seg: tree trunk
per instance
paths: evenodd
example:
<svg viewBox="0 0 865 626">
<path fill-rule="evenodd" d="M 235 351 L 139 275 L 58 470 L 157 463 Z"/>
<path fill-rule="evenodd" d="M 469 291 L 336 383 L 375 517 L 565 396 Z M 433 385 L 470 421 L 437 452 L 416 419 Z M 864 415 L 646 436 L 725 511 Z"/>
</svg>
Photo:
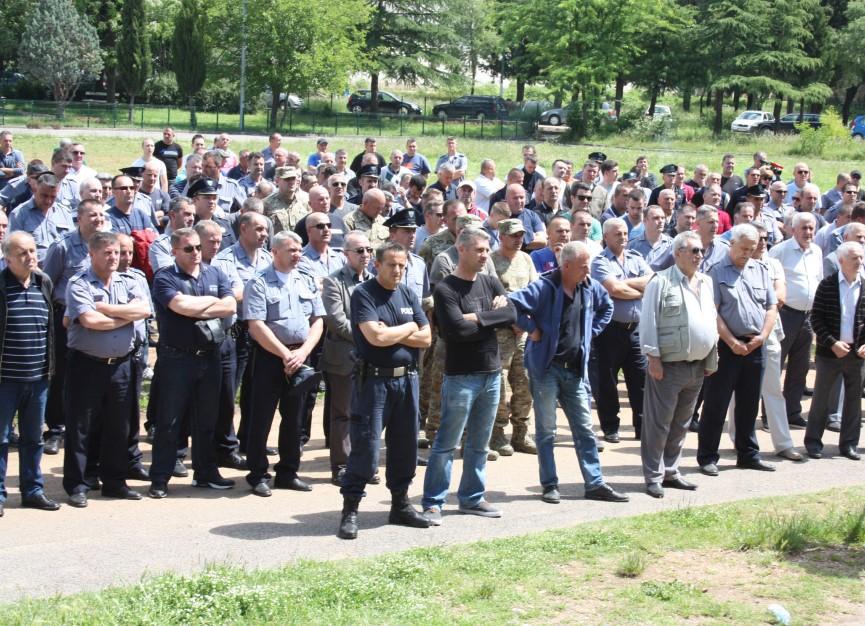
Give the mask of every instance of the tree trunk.
<svg viewBox="0 0 865 626">
<path fill-rule="evenodd" d="M 713 131 L 716 136 L 720 135 L 722 128 L 722 123 L 723 119 L 722 117 L 723 103 L 724 91 L 718 88 L 715 92 L 714 110 L 715 114 L 714 119 Z"/>
<path fill-rule="evenodd" d="M 780 120 L 782 107 L 783 103 L 781 98 L 776 98 L 774 107 L 773 111 L 773 115 L 775 119 L 775 127 L 777 132 L 779 122 Z"/>
<path fill-rule="evenodd" d="M 686 112 L 690 112 L 691 108 L 692 93 L 692 89 L 687 85 L 683 87 L 682 100 L 682 109 Z"/>
<path fill-rule="evenodd" d="M 805 102 L 803 97 L 801 100 L 800 98 L 800 106 L 799 115 L 801 121 L 804 111 Z"/>
<path fill-rule="evenodd" d="M 795 104 L 792 98 L 788 98 L 787 100 L 786 113 L 790 114 L 794 112 Z"/>
<path fill-rule="evenodd" d="M 113 65 L 105 68 L 105 78 L 106 98 L 106 102 L 113 105 L 116 101 L 116 67 Z"/>
<path fill-rule="evenodd" d="M 274 88 L 271 85 L 271 108 L 269 124 L 270 128 L 275 131 L 277 127 L 277 117 L 279 106 L 279 100 L 280 88 Z"/>
<path fill-rule="evenodd" d="M 561 91 L 557 91 L 554 97 L 553 108 L 558 108 L 562 107 L 563 99 L 563 94 Z"/>
<path fill-rule="evenodd" d="M 134 106 L 135 94 L 129 94 L 128 117 L 127 122 L 132 123 L 133 121 Z"/>
<path fill-rule="evenodd" d="M 189 104 L 190 118 L 190 125 L 193 130 L 197 128 L 197 117 L 195 109 L 194 96 L 189 94 L 188 100 Z"/>
<path fill-rule="evenodd" d="M 470 57 L 470 70 L 471 74 L 470 95 L 474 95 L 475 93 L 476 80 L 477 68 L 477 57 L 474 53 Z"/>
<path fill-rule="evenodd" d="M 699 99 L 699 103 L 700 115 L 701 119 L 703 117 L 704 103 L 704 99 L 705 93 L 701 93 Z"/>
<path fill-rule="evenodd" d="M 740 106 L 740 102 L 741 92 L 739 88 L 735 88 L 733 95 L 733 105 L 734 111 L 738 112 Z"/>
<path fill-rule="evenodd" d="M 749 110 L 753 110 L 755 106 L 755 97 L 753 93 L 749 92 L 747 95 L 746 102 L 746 108 Z"/>
<path fill-rule="evenodd" d="M 656 86 L 653 86 L 651 92 L 649 108 L 648 107 L 647 115 L 650 119 L 653 118 L 657 101 L 658 94 L 658 90 Z"/>
<path fill-rule="evenodd" d="M 620 75 L 616 77 L 615 94 L 615 102 L 614 102 L 616 118 L 618 119 L 621 114 L 621 109 L 623 98 L 623 93 L 625 84 L 625 80 L 624 76 Z"/>
<path fill-rule="evenodd" d="M 516 92 L 516 101 L 521 104 L 525 98 L 525 81 L 522 77 L 517 77 Z"/>
<path fill-rule="evenodd" d="M 378 111 L 379 76 L 379 73 L 376 72 L 371 74 L 370 87 L 370 111 L 374 112 Z"/>
<path fill-rule="evenodd" d="M 843 123 L 847 126 L 849 119 L 851 106 L 860 86 L 858 83 L 849 87 L 845 91 L 845 95 L 842 107 L 842 115 Z"/>
</svg>

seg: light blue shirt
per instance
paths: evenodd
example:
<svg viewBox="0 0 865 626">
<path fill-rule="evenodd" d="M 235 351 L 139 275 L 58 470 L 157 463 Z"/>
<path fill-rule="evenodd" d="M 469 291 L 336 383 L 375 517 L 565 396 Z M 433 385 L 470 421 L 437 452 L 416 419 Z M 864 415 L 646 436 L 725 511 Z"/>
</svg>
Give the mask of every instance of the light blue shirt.
<svg viewBox="0 0 865 626">
<path fill-rule="evenodd" d="M 650 243 L 644 232 L 628 242 L 628 249 L 632 250 L 641 254 L 653 271 L 660 271 L 671 267 L 675 262 L 673 255 L 673 251 L 672 238 L 665 234 L 661 234 L 654 246 Z"/>
<path fill-rule="evenodd" d="M 604 281 L 610 278 L 622 281 L 652 273 L 651 269 L 642 256 L 633 250 L 625 249 L 622 264 L 615 256 L 609 248 L 605 249 L 593 259 L 591 266 L 591 277 L 603 285 Z M 642 303 L 642 299 L 627 300 L 612 298 L 614 307 L 612 320 L 622 323 L 632 323 L 639 322 Z"/>
<path fill-rule="evenodd" d="M 59 239 L 66 233 L 74 230 L 72 215 L 65 207 L 56 203 L 50 207 L 45 215 L 37 208 L 31 199 L 17 207 L 9 217 L 8 231 L 25 231 L 31 234 L 35 241 L 37 249 L 37 257 L 41 267 L 48 249 L 51 244 Z"/>
<path fill-rule="evenodd" d="M 43 270 L 51 279 L 54 287 L 52 295 L 53 300 L 65 306 L 67 285 L 72 276 L 90 267 L 90 259 L 87 243 L 83 241 L 78 229 L 67 233 L 52 244 L 47 251 L 43 265 Z"/>
<path fill-rule="evenodd" d="M 753 336 L 761 332 L 764 324 L 766 312 L 771 306 L 778 304 L 767 265 L 761 261 L 749 259 L 743 269 L 738 269 L 727 254 L 725 259 L 712 266 L 708 273 L 713 282 L 714 298 L 719 314 L 732 334 L 737 337 Z"/>
<path fill-rule="evenodd" d="M 346 258 L 342 251 L 329 246 L 325 254 L 321 254 L 310 245 L 307 245 L 302 252 L 302 258 L 298 266 L 299 270 L 310 275 L 314 278 L 323 278 L 331 275 L 343 267 L 346 263 Z"/>
<path fill-rule="evenodd" d="M 249 321 L 258 320 L 263 321 L 281 343 L 288 346 L 303 343 L 308 336 L 310 317 L 322 317 L 325 313 L 321 298 L 314 281 L 308 274 L 296 270 L 289 272 L 287 281 L 283 283 L 274 266 L 270 265 L 267 269 L 257 275 L 248 282 L 244 290 L 243 307 L 243 317 Z"/>
</svg>

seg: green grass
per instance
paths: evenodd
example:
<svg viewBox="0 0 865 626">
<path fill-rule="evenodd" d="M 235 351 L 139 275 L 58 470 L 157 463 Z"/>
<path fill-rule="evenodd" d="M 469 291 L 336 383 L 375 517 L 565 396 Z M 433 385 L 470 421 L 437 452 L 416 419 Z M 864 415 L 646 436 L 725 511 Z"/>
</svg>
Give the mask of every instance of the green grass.
<svg viewBox="0 0 865 626">
<path fill-rule="evenodd" d="M 580 525 L 570 529 L 444 548 L 426 548 L 366 559 L 330 562 L 303 561 L 280 569 L 246 571 L 216 564 L 191 577 L 170 574 L 149 578 L 134 586 L 0 606 L 2 624 L 382 624 L 569 623 L 592 624 L 675 624 L 687 622 L 749 625 L 769 622 L 768 603 L 781 603 L 793 614 L 794 624 L 813 624 L 844 611 L 861 614 L 865 600 L 865 562 L 860 519 L 858 535 L 849 534 L 865 507 L 865 496 L 859 488 L 802 496 L 756 500 L 715 507 L 681 509 L 664 513 Z M 808 524 L 798 524 L 799 550 L 779 549 L 772 539 L 752 543 L 747 551 L 741 550 L 743 538 L 766 524 L 782 529 L 790 518 L 810 520 Z M 643 558 L 625 557 L 642 567 L 630 568 L 633 578 L 623 579 L 614 573 L 623 555 L 640 554 Z"/>
</svg>

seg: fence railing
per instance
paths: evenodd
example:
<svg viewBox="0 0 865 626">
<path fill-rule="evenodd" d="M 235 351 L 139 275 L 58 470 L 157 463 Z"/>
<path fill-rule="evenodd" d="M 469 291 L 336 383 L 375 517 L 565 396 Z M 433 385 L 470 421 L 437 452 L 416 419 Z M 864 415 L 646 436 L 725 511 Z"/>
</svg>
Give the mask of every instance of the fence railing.
<svg viewBox="0 0 865 626">
<path fill-rule="evenodd" d="M 534 135 L 534 121 L 477 119 L 467 117 L 444 119 L 433 117 L 379 113 L 347 113 L 309 109 L 278 111 L 275 126 L 270 125 L 270 109 L 245 114 L 243 132 L 265 134 L 275 131 L 287 134 L 369 135 L 384 136 L 456 136 L 481 139 L 523 139 Z M 239 113 L 215 110 L 195 110 L 196 124 L 192 126 L 189 108 L 177 106 L 135 105 L 131 111 L 126 103 L 70 102 L 61 111 L 55 102 L 32 100 L 15 100 L 0 98 L 0 126 L 24 126 L 32 128 L 72 127 L 87 128 L 160 129 L 168 125 L 177 130 L 208 132 L 241 132 Z"/>
</svg>

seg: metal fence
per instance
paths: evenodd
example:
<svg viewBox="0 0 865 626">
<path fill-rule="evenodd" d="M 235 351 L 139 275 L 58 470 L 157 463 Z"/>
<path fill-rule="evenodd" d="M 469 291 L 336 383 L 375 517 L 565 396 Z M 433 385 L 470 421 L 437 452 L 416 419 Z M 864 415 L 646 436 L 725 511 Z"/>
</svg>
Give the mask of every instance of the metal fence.
<svg viewBox="0 0 865 626">
<path fill-rule="evenodd" d="M 446 119 L 420 116 L 378 113 L 338 113 L 331 110 L 302 109 L 296 110 L 278 111 L 276 126 L 270 125 L 270 108 L 245 115 L 243 133 L 267 134 L 274 131 L 297 135 L 310 134 L 398 136 L 456 136 L 479 139 L 524 139 L 534 135 L 535 127 L 534 121 L 476 119 L 467 117 Z M 160 129 L 166 126 L 183 131 L 216 132 L 241 132 L 239 113 L 214 110 L 196 111 L 196 125 L 191 124 L 189 107 L 136 105 L 131 110 L 126 103 L 109 104 L 100 102 L 70 102 L 61 111 L 55 102 L 32 100 L 15 100 L 0 98 L 0 126 L 23 126 L 31 128 L 121 128 Z"/>
</svg>

